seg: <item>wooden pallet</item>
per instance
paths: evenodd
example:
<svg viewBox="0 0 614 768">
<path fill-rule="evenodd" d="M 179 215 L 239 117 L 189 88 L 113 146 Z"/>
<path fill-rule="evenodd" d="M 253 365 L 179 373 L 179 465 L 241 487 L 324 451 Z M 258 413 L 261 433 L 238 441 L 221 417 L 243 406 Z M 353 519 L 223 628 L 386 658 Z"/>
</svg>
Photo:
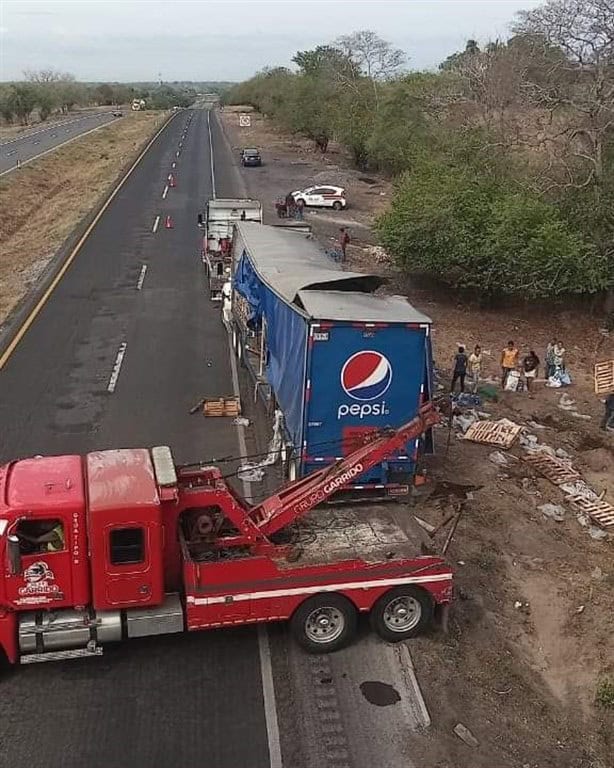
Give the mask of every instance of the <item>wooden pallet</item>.
<svg viewBox="0 0 614 768">
<path fill-rule="evenodd" d="M 566 500 L 579 510 L 587 515 L 596 523 L 605 528 L 614 526 L 614 506 L 607 502 L 600 499 L 592 500 L 580 495 L 571 495 L 566 497 Z"/>
<path fill-rule="evenodd" d="M 597 363 L 594 366 L 594 379 L 595 393 L 598 395 L 614 392 L 614 359 Z"/>
<path fill-rule="evenodd" d="M 485 421 L 480 421 L 476 422 L 470 426 L 464 436 L 464 439 L 479 443 L 491 445 L 506 449 L 510 447 L 521 432 L 522 427 L 504 420 L 499 422 Z"/>
<path fill-rule="evenodd" d="M 537 451 L 532 453 L 528 453 L 522 456 L 523 460 L 528 463 L 554 484 L 559 486 L 580 479 L 580 475 L 572 466 L 558 458 L 541 451 Z"/>
<path fill-rule="evenodd" d="M 203 412 L 205 416 L 212 417 L 238 417 L 241 412 L 241 406 L 239 397 L 233 396 L 213 399 L 205 399 L 203 406 Z"/>
</svg>

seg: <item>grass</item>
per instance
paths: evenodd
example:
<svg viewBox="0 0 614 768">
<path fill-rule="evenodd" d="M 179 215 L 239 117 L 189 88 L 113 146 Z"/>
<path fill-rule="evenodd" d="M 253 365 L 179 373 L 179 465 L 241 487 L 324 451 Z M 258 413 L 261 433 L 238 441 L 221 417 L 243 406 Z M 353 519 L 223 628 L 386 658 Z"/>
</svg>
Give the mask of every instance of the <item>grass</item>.
<svg viewBox="0 0 614 768">
<path fill-rule="evenodd" d="M 608 679 L 603 679 L 598 683 L 596 694 L 596 702 L 599 707 L 606 709 L 614 709 L 614 683 Z"/>
<path fill-rule="evenodd" d="M 132 159 L 163 118 L 156 112 L 128 113 L 125 118 L 73 142 L 42 158 L 0 179 L 0 237 L 1 247 L 0 270 L 0 325 L 36 281 L 54 254 L 76 226 L 101 200 L 110 190 L 121 169 Z"/>
</svg>

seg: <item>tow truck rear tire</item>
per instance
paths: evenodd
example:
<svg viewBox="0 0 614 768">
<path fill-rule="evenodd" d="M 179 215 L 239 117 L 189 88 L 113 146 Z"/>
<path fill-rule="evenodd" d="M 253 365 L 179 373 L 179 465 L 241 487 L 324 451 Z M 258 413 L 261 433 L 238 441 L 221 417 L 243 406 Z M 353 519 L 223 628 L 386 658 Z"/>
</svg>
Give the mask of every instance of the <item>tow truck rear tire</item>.
<svg viewBox="0 0 614 768">
<path fill-rule="evenodd" d="M 395 588 L 388 591 L 377 600 L 370 612 L 370 623 L 373 630 L 383 639 L 388 642 L 398 642 L 421 634 L 432 622 L 434 608 L 432 599 L 428 593 L 420 588 L 408 585 Z"/>
<path fill-rule="evenodd" d="M 290 627 L 295 640 L 307 651 L 314 654 L 321 654 L 335 651 L 349 644 L 355 635 L 357 627 L 357 610 L 351 601 L 342 595 L 333 593 L 324 593 L 312 596 L 306 600 L 297 608 L 290 621 Z"/>
</svg>

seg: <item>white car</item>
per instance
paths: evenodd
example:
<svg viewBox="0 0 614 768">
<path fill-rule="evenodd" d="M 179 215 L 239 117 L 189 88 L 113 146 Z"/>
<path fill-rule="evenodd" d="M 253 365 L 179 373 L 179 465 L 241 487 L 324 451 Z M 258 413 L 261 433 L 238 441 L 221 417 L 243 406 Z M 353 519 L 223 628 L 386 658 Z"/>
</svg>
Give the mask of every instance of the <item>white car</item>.
<svg viewBox="0 0 614 768">
<path fill-rule="evenodd" d="M 321 185 L 308 188 L 304 190 L 299 190 L 292 193 L 294 200 L 298 205 L 302 200 L 303 206 L 320 207 L 330 207 L 336 210 L 341 210 L 347 206 L 344 189 L 336 186 Z"/>
</svg>

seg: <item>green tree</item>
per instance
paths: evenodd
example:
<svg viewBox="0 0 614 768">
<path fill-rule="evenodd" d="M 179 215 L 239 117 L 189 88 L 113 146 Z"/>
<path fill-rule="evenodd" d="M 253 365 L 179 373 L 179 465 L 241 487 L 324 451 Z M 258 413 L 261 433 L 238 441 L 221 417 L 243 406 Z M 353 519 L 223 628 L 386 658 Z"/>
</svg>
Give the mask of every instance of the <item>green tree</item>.
<svg viewBox="0 0 614 768">
<path fill-rule="evenodd" d="M 505 184 L 484 169 L 466 164 L 464 159 L 455 164 L 448 158 L 423 157 L 410 172 L 400 178 L 391 207 L 377 221 L 377 230 L 381 241 L 402 267 L 410 272 L 426 274 L 462 289 L 472 289 L 480 296 L 513 295 L 528 298 L 577 293 L 591 293 L 604 289 L 608 279 L 608 261 L 571 227 L 555 206 L 515 185 L 510 178 Z"/>
<path fill-rule="evenodd" d="M 8 97 L 10 108 L 22 125 L 28 125 L 30 116 L 36 105 L 37 101 L 37 95 L 35 87 L 28 83 L 18 83 L 12 85 L 10 93 Z"/>
</svg>

